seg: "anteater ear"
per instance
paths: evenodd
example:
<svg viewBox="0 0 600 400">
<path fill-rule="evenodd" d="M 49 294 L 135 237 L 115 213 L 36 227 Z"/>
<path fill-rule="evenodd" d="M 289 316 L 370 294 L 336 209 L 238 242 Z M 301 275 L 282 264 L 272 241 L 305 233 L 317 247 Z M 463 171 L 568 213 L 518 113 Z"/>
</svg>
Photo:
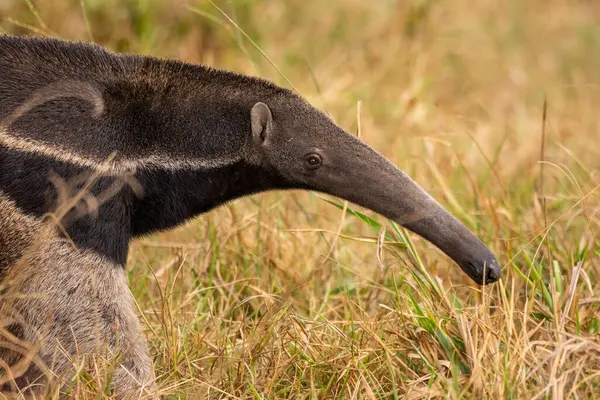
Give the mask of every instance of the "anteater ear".
<svg viewBox="0 0 600 400">
<path fill-rule="evenodd" d="M 252 132 L 254 140 L 257 144 L 263 144 L 271 132 L 272 128 L 272 115 L 271 111 L 267 105 L 261 102 L 257 102 L 253 107 L 251 111 L 251 120 Z"/>
</svg>

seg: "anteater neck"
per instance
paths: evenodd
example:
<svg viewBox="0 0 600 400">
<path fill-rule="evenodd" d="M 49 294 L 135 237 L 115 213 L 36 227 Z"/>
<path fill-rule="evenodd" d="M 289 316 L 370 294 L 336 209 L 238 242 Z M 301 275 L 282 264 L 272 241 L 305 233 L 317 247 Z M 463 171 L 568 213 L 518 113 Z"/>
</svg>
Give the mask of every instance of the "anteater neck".
<svg viewBox="0 0 600 400">
<path fill-rule="evenodd" d="M 130 238 L 175 227 L 196 216 L 237 198 L 275 188 L 281 189 L 293 188 L 275 173 L 240 161 L 229 166 L 202 170 L 147 169 L 138 171 L 135 178 L 144 191 L 140 198 L 130 186 L 122 185 L 117 177 L 99 177 L 88 191 L 98 200 L 110 193 L 94 214 L 77 215 L 73 210 L 61 223 L 67 238 L 80 248 L 93 251 L 120 265 L 125 265 Z M 0 194 L 13 202 L 21 213 L 38 219 L 57 208 L 57 189 L 50 179 L 51 174 L 67 181 L 83 176 L 89 176 L 91 171 L 41 156 L 24 153 L 0 147 Z M 85 211 L 91 202 L 83 200 L 79 203 Z M 81 185 L 72 188 L 70 195 L 76 195 Z"/>
<path fill-rule="evenodd" d="M 275 172 L 240 161 L 228 166 L 205 170 L 170 170 L 162 169 L 142 171 L 136 176 L 145 191 L 143 198 L 137 200 L 132 219 L 132 236 L 138 236 L 175 227 L 196 216 L 211 210 L 229 201 L 248 195 L 276 188 L 281 189 L 292 188 Z"/>
</svg>

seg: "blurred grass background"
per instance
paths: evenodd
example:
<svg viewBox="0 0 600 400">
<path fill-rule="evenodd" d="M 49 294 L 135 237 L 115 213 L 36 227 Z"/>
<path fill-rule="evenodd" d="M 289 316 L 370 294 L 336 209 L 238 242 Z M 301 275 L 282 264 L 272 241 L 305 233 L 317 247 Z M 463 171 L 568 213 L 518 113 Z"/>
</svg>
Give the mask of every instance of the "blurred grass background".
<svg viewBox="0 0 600 400">
<path fill-rule="evenodd" d="M 600 275 L 599 221 L 600 117 L 600 4 L 592 0 L 482 0 L 477 2 L 462 0 L 290 0 L 170 1 L 148 0 L 0 0 L 0 31 L 9 33 L 50 35 L 72 40 L 92 40 L 114 50 L 180 59 L 267 78 L 298 91 L 409 174 L 489 245 L 503 265 L 503 281 L 484 289 L 474 286 L 455 264 L 433 246 L 368 211 L 354 208 L 336 199 L 304 192 L 268 193 L 238 200 L 172 231 L 135 241 L 130 252 L 130 282 L 150 341 L 161 388 L 167 398 L 389 398 L 590 399 L 600 397 Z M 81 397 L 94 396 L 93 382 L 79 387 Z"/>
</svg>

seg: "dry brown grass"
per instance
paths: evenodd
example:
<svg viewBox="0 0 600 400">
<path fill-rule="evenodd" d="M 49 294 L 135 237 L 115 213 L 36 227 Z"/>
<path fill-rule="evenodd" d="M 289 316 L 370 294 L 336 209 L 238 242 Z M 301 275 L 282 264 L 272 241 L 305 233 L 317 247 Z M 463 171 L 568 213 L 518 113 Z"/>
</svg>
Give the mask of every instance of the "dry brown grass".
<svg viewBox="0 0 600 400">
<path fill-rule="evenodd" d="M 392 0 L 264 1 L 216 1 L 222 12 L 208 1 L 41 1 L 5 0 L 0 3 L 1 30 L 15 33 L 44 32 L 69 39 L 92 39 L 110 48 L 184 59 L 269 78 L 287 87 L 291 84 L 348 130 L 356 131 L 360 120 L 361 138 L 406 171 L 472 229 L 495 251 L 503 265 L 503 281 L 484 289 L 472 285 L 459 268 L 427 242 L 387 224 L 385 241 L 379 240 L 380 230 L 310 193 L 270 193 L 239 200 L 172 231 L 134 242 L 130 255 L 131 285 L 150 339 L 161 387 L 168 398 L 451 398 L 588 399 L 600 397 L 599 220 L 600 119 L 595 115 L 600 107 L 600 7 L 593 1 Z M 81 382 L 82 397 L 91 399 L 99 384 Z M 545 125 L 542 117 L 545 98 L 548 104 Z M 275 69 L 245 34 L 271 59 Z M 385 220 L 366 212 L 381 224 Z"/>
</svg>

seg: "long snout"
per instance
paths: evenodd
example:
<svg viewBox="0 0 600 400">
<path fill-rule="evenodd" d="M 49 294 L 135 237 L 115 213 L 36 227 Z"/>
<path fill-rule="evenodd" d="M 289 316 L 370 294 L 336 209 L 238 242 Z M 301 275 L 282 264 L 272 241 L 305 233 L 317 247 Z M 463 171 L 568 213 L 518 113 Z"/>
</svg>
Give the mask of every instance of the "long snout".
<svg viewBox="0 0 600 400">
<path fill-rule="evenodd" d="M 499 263 L 490 250 L 464 225 L 437 202 L 405 173 L 394 166 L 382 156 L 361 142 L 352 138 L 351 143 L 352 151 L 343 152 L 352 156 L 340 157 L 336 161 L 340 167 L 340 179 L 336 179 L 329 186 L 328 192 L 376 212 L 396 222 L 400 225 L 428 240 L 456 262 L 465 273 L 474 281 L 479 284 L 493 283 L 499 279 L 501 274 Z"/>
</svg>

